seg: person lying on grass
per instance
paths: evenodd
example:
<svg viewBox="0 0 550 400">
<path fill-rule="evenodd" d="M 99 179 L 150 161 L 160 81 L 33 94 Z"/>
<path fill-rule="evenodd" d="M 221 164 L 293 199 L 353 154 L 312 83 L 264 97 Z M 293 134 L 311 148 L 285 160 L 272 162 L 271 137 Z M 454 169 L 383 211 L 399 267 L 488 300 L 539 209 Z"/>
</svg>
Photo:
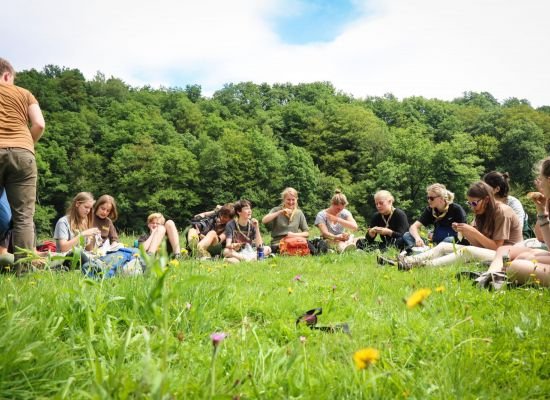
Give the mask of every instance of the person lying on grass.
<svg viewBox="0 0 550 400">
<path fill-rule="evenodd" d="M 258 221 L 252 217 L 252 210 L 250 202 L 246 200 L 239 200 L 234 205 L 234 210 L 237 217 L 228 223 L 225 228 L 226 245 L 223 254 L 225 260 L 231 263 L 238 263 L 241 261 L 249 261 L 257 259 L 257 253 L 253 246 L 257 249 L 261 245 L 265 256 L 271 255 L 271 248 L 268 246 L 263 246 L 263 244 Z"/>
<path fill-rule="evenodd" d="M 519 284 L 531 283 L 536 282 L 542 286 L 550 287 L 550 252 L 546 250 L 519 246 L 503 246 L 498 249 L 487 272 L 505 272 L 510 280 Z M 538 167 L 539 175 L 535 183 L 538 191 L 529 193 L 528 196 L 535 204 L 537 212 L 536 230 L 542 235 L 546 246 L 550 246 L 550 222 L 549 218 L 550 204 L 550 157 L 541 161 Z M 508 266 L 503 265 L 503 256 L 508 255 L 511 261 Z"/>
<path fill-rule="evenodd" d="M 467 202 L 475 216 L 474 220 L 471 225 L 464 223 L 453 223 L 452 227 L 459 235 L 464 237 L 472 245 L 466 246 L 443 241 L 432 249 L 414 256 L 401 257 L 398 263 L 398 268 L 407 270 L 415 266 L 444 266 L 460 261 L 470 261 L 474 260 L 485 261 L 490 261 L 494 258 L 496 250 L 503 245 L 512 245 L 522 240 L 522 224 L 512 209 L 505 204 L 495 201 L 492 188 L 484 182 L 480 181 L 471 185 L 467 193 Z"/>
</svg>

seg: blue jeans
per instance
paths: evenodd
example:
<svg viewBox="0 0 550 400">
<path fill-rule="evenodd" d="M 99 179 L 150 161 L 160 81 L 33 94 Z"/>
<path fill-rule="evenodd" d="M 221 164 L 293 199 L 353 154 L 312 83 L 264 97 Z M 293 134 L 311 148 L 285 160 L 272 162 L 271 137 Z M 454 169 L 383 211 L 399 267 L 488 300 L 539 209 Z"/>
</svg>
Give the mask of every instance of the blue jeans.
<svg viewBox="0 0 550 400">
<path fill-rule="evenodd" d="M 3 188 L 0 188 L 0 194 L 1 192 L 0 199 L 0 237 L 1 239 L 8 230 L 9 230 L 12 217 L 11 210 L 7 198 L 6 193 Z"/>
</svg>

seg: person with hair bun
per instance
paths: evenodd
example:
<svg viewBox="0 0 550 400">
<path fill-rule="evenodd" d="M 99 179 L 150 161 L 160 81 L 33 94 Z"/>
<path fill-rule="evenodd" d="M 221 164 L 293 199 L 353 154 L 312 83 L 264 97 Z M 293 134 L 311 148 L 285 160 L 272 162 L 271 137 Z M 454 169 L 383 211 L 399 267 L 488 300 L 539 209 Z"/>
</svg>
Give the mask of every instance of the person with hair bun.
<svg viewBox="0 0 550 400">
<path fill-rule="evenodd" d="M 320 229 L 322 237 L 327 240 L 328 245 L 339 252 L 356 250 L 356 239 L 345 230 L 356 231 L 358 228 L 357 224 L 352 215 L 345 207 L 349 204 L 345 195 L 340 190 L 336 190 L 332 198 L 330 207 L 318 213 L 315 220 L 315 225 Z"/>
<path fill-rule="evenodd" d="M 435 244 L 442 242 L 458 242 L 458 234 L 452 227 L 453 223 L 466 223 L 466 214 L 463 208 L 459 205 L 453 202 L 455 194 L 446 189 L 445 185 L 439 183 L 435 183 L 426 188 L 428 205 L 418 220 L 411 225 L 408 232 L 402 236 L 407 248 L 411 248 L 415 246 L 420 247 L 426 246 L 420 235 L 418 230 L 423 226 L 428 226 L 433 225 L 434 227 L 431 239 Z"/>
<path fill-rule="evenodd" d="M 517 216 L 509 206 L 495 201 L 492 188 L 484 182 L 480 181 L 471 185 L 467 193 L 468 204 L 475 216 L 472 224 L 453 222 L 452 229 L 461 234 L 472 245 L 468 246 L 457 245 L 453 243 L 441 242 L 434 248 L 414 256 L 401 257 L 397 264 L 399 269 L 407 270 L 415 266 L 439 266 L 448 265 L 460 261 L 490 261 L 494 259 L 496 249 L 504 245 L 512 245 L 522 240 L 522 226 Z"/>
<path fill-rule="evenodd" d="M 495 200 L 508 205 L 517 214 L 520 221 L 524 224 L 527 222 L 527 216 L 521 203 L 516 197 L 509 195 L 510 186 L 509 185 L 509 175 L 507 172 L 503 173 L 496 171 L 492 171 L 483 176 L 483 181 L 493 188 Z"/>
<path fill-rule="evenodd" d="M 309 235 L 309 228 L 304 214 L 298 206 L 298 193 L 295 188 L 286 187 L 281 194 L 282 204 L 270 210 L 270 212 L 262 218 L 262 223 L 266 225 L 271 232 L 271 249 L 273 253 L 279 253 L 279 244 L 282 239 L 287 236 L 292 237 L 303 237 L 307 239 Z"/>
<path fill-rule="evenodd" d="M 398 208 L 394 207 L 394 197 L 389 191 L 381 190 L 374 194 L 374 199 L 377 212 L 373 214 L 369 228 L 365 240 L 370 244 L 374 243 L 375 238 L 380 234 L 381 242 L 377 245 L 382 251 L 390 246 L 396 246 L 399 248 L 404 248 L 403 235 L 409 230 L 409 224 L 405 212 Z"/>
</svg>

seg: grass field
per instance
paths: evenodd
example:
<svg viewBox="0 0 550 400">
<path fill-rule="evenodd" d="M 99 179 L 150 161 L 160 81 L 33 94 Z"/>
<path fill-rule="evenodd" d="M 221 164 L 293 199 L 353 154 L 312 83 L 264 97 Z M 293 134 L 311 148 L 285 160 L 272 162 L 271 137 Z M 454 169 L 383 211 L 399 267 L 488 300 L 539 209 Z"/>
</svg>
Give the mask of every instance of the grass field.
<svg viewBox="0 0 550 400">
<path fill-rule="evenodd" d="M 336 399 L 457 399 L 544 399 L 550 395 L 550 291 L 535 287 L 490 292 L 473 287 L 471 281 L 455 280 L 456 271 L 473 268 L 469 266 L 401 271 L 388 267 L 377 267 L 373 254 L 357 253 L 317 257 L 277 258 L 237 265 L 189 260 L 169 264 L 166 258 L 157 259 L 143 276 L 97 280 L 86 279 L 78 272 L 59 273 L 44 271 L 21 277 L 1 275 L 0 332 L 0 398 L 95 398 L 142 398 L 165 399 L 195 398 Z M 318 326 L 348 323 L 352 335 L 312 330 L 302 323 L 296 326 L 296 319 L 307 310 L 322 306 Z M 379 360 L 363 369 L 356 368 L 352 354 L 365 347 L 379 350 Z M 408 308 L 403 300 L 421 288 L 431 289 L 431 294 L 419 306 Z M 219 331 L 228 335 L 214 348 L 211 334 Z"/>
</svg>

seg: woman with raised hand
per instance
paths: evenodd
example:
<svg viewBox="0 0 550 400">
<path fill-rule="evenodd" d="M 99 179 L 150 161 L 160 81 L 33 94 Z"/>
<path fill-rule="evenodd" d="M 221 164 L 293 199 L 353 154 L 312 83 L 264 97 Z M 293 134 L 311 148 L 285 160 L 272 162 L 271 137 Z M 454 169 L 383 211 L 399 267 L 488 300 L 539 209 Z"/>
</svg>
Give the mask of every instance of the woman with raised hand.
<svg viewBox="0 0 550 400">
<path fill-rule="evenodd" d="M 348 231 L 355 231 L 359 228 L 350 211 L 345 208 L 349 204 L 345 195 L 340 190 L 336 190 L 332 198 L 330 207 L 318 213 L 315 220 L 315 224 L 319 229 L 323 238 L 327 241 L 328 245 L 339 252 L 355 250 L 357 245 L 355 245 L 356 239 Z"/>
<path fill-rule="evenodd" d="M 307 239 L 309 235 L 309 230 L 305 216 L 298 206 L 298 193 L 295 189 L 288 187 L 281 192 L 282 204 L 270 210 L 270 212 L 262 218 L 262 223 L 266 225 L 271 232 L 271 249 L 273 253 L 279 253 L 279 242 L 285 237 L 302 237 Z"/>
<path fill-rule="evenodd" d="M 420 237 L 419 229 L 423 226 L 435 226 L 431 235 L 431 239 L 434 244 L 442 242 L 458 242 L 458 234 L 453 228 L 453 223 L 462 223 L 466 222 L 466 214 L 463 208 L 459 205 L 453 202 L 455 194 L 446 189 L 445 185 L 439 183 L 435 183 L 426 188 L 428 205 L 419 219 L 410 226 L 409 231 L 402 236 L 407 248 L 425 246 L 425 241 Z"/>
<path fill-rule="evenodd" d="M 447 242 L 440 242 L 435 248 L 414 256 L 401 257 L 398 263 L 399 269 L 409 269 L 414 266 L 439 266 L 448 265 L 460 261 L 470 261 L 475 260 L 490 261 L 494 258 L 496 249 L 503 245 L 512 245 L 522 240 L 522 226 L 517 216 L 510 207 L 495 200 L 492 188 L 484 182 L 480 181 L 471 185 L 467 193 L 468 204 L 475 216 L 474 220 L 471 225 L 466 223 L 452 223 L 452 229 L 461 234 L 471 245 L 465 246 Z"/>
<path fill-rule="evenodd" d="M 84 245 L 86 250 L 91 250 L 95 245 L 95 236 L 100 234 L 99 228 L 93 226 L 93 213 L 91 212 L 94 204 L 94 199 L 92 194 L 88 192 L 80 192 L 73 198 L 65 216 L 59 219 L 56 224 L 54 232 L 54 238 L 56 242 L 56 252 L 65 253 L 69 252 L 72 248 L 80 245 L 80 238 L 83 237 L 85 241 Z"/>
<path fill-rule="evenodd" d="M 519 246 L 505 246 L 498 249 L 488 271 L 489 273 L 500 272 L 505 272 L 509 279 L 515 282 L 522 284 L 532 282 L 536 282 L 543 286 L 550 287 L 550 252 L 546 250 Z M 538 176 L 535 182 L 538 191 L 528 193 L 528 197 L 532 199 L 535 205 L 537 212 L 536 230 L 541 234 L 546 246 L 550 246 L 550 222 L 549 218 L 550 204 L 550 156 L 541 161 L 537 167 L 538 171 Z M 511 261 L 508 266 L 503 265 L 503 256 L 508 256 Z"/>
<path fill-rule="evenodd" d="M 258 221 L 252 217 L 252 212 L 251 203 L 246 200 L 239 200 L 234 205 L 234 211 L 237 217 L 226 224 L 225 229 L 225 247 L 223 254 L 225 260 L 231 263 L 238 263 L 241 261 L 249 261 L 257 259 L 257 253 L 256 249 L 261 246 L 263 247 L 263 254 L 268 257 L 271 252 L 271 248 L 267 246 L 263 246 L 263 244 Z"/>
<path fill-rule="evenodd" d="M 375 204 L 377 211 L 373 216 L 366 237 L 367 243 L 372 244 L 378 235 L 382 238 L 377 247 L 383 250 L 390 246 L 395 246 L 401 249 L 405 246 L 402 238 L 403 234 L 409 230 L 409 225 L 406 214 L 401 209 L 394 207 L 394 197 L 389 191 L 381 190 L 375 193 L 374 198 Z"/>
</svg>

